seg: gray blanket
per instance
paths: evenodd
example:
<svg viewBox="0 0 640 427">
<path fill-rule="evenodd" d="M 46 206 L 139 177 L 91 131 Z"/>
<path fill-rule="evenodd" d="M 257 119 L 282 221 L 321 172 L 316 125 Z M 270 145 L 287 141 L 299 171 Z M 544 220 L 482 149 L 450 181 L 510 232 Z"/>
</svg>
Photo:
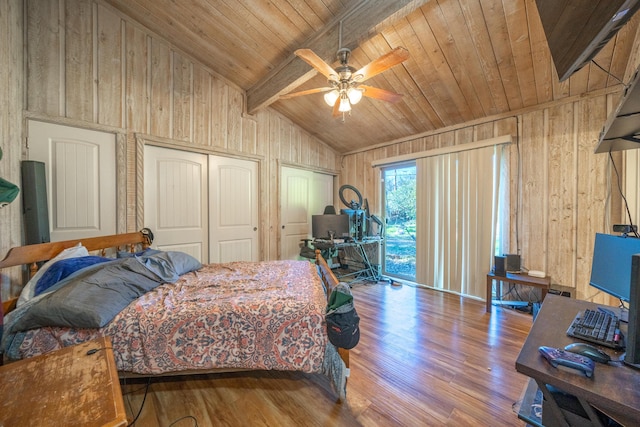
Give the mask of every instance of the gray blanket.
<svg viewBox="0 0 640 427">
<path fill-rule="evenodd" d="M 85 268 L 64 279 L 53 286 L 45 293 L 22 305 L 5 317 L 5 326 L 1 349 L 11 358 L 11 348 L 15 348 L 17 334 L 30 329 L 48 326 L 58 326 L 76 328 L 101 328 L 111 321 L 116 315 L 135 299 L 163 283 L 174 283 L 182 274 L 199 269 L 201 265 L 196 259 L 182 252 L 160 252 L 153 255 L 119 259 Z"/>
</svg>

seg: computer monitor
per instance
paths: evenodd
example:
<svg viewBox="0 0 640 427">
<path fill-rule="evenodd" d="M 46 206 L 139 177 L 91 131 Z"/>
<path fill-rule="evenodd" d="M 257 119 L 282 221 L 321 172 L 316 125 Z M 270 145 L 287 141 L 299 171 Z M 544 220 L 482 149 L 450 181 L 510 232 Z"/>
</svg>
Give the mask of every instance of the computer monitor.
<svg viewBox="0 0 640 427">
<path fill-rule="evenodd" d="M 631 275 L 632 255 L 636 254 L 640 254 L 640 239 L 632 237 L 627 237 L 597 233 L 595 237 L 590 284 L 590 285 L 626 302 L 630 302 L 630 287 Z"/>
<path fill-rule="evenodd" d="M 325 214 L 321 215 L 312 215 L 312 236 L 317 239 L 328 239 L 332 237 L 337 238 L 341 238 L 350 237 L 350 223 L 348 215 L 340 214 L 335 215 L 331 214 Z"/>
<path fill-rule="evenodd" d="M 639 368 L 640 364 L 640 239 L 632 237 L 618 236 L 603 234 L 596 234 L 595 240 L 590 284 L 595 287 L 621 300 L 629 303 L 628 316 L 628 325 L 625 341 L 626 352 L 623 360 L 627 364 Z M 619 315 L 622 320 L 627 316 Z"/>
</svg>

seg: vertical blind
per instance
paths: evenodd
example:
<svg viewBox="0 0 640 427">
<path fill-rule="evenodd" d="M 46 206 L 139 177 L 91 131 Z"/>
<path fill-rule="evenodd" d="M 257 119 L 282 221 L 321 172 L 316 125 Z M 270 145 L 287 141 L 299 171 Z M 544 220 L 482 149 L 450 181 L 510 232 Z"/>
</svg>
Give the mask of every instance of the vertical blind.
<svg viewBox="0 0 640 427">
<path fill-rule="evenodd" d="M 498 218 L 508 182 L 502 173 L 504 162 L 504 143 L 475 149 L 431 156 L 417 159 L 417 246 L 416 281 L 421 284 L 460 294 L 484 298 L 487 273 L 490 269 L 496 250 L 496 243 L 501 232 L 500 225 L 506 223 Z"/>
</svg>

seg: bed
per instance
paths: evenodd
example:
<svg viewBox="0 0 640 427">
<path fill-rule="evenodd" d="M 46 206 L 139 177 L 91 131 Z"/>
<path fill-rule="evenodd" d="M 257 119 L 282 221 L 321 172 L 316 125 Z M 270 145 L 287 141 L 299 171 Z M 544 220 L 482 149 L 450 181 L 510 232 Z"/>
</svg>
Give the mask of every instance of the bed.
<svg viewBox="0 0 640 427">
<path fill-rule="evenodd" d="M 349 352 L 329 344 L 323 315 L 329 293 L 338 282 L 318 251 L 315 264 L 305 261 L 240 262 L 202 265 L 192 257 L 181 252 L 157 251 L 150 248 L 152 235 L 148 229 L 139 232 L 85 239 L 48 243 L 12 248 L 0 263 L 0 269 L 22 265 L 28 265 L 31 278 L 18 298 L 3 300 L 4 330 L 1 348 L 5 362 L 31 357 L 102 336 L 110 336 L 118 370 L 122 377 L 178 375 L 253 370 L 280 370 L 322 374 L 328 377 L 340 401 L 345 399 Z"/>
</svg>

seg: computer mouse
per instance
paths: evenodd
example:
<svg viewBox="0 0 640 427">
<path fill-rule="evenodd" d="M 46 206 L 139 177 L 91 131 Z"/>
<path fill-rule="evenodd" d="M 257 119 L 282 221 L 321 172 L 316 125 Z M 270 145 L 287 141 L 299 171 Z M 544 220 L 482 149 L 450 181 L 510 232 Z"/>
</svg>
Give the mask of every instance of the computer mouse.
<svg viewBox="0 0 640 427">
<path fill-rule="evenodd" d="M 607 363 L 612 359 L 609 355 L 602 350 L 592 345 L 585 343 L 576 342 L 565 346 L 564 350 L 571 352 L 587 357 L 595 361 L 601 363 Z"/>
</svg>

